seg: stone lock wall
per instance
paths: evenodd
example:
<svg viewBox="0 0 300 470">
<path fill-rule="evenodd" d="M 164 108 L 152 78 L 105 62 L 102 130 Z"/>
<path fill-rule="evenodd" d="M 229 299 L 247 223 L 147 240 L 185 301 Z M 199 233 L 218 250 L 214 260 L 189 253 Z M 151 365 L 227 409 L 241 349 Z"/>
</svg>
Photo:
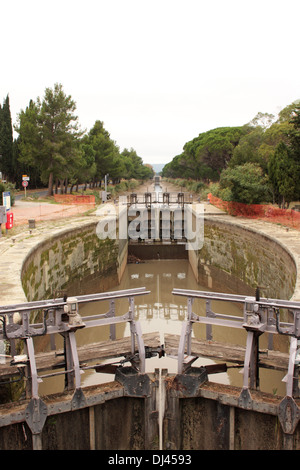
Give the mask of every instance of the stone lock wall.
<svg viewBox="0 0 300 470">
<path fill-rule="evenodd" d="M 240 226 L 236 223 L 206 218 L 204 226 L 204 247 L 197 252 L 190 254 L 190 261 L 198 281 L 214 291 L 225 287 L 229 292 L 253 295 L 256 287 L 260 285 L 262 297 L 289 299 L 293 295 L 297 273 L 295 262 L 289 251 L 278 242 L 267 236 L 244 226 Z"/>
<path fill-rule="evenodd" d="M 97 237 L 96 230 L 96 224 L 94 223 L 88 225 L 70 230 L 66 230 L 58 235 L 47 239 L 33 248 L 26 258 L 23 265 L 21 278 L 24 291 L 28 301 L 50 298 L 57 296 L 59 292 L 67 289 L 70 285 L 75 286 L 80 289 L 80 282 L 96 278 L 103 279 L 108 277 L 108 275 L 117 276 L 119 264 L 119 247 L 117 241 L 108 238 L 101 240 Z"/>
</svg>

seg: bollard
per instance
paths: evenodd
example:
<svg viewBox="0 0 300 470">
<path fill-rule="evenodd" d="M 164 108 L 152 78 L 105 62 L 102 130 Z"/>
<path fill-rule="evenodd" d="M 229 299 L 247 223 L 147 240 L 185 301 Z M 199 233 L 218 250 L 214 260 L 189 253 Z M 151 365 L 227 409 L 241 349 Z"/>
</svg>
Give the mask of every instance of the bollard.
<svg viewBox="0 0 300 470">
<path fill-rule="evenodd" d="M 35 228 L 35 219 L 29 219 L 28 221 L 29 225 L 29 229 L 31 229 Z"/>
</svg>

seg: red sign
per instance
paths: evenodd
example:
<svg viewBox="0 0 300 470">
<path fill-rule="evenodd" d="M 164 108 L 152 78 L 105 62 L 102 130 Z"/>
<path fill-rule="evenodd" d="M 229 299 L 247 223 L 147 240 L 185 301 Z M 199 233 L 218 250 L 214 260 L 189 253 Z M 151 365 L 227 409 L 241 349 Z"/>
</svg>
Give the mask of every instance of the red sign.
<svg viewBox="0 0 300 470">
<path fill-rule="evenodd" d="M 28 185 L 28 181 L 22 181 L 22 185 L 23 187 L 27 187 Z"/>
</svg>

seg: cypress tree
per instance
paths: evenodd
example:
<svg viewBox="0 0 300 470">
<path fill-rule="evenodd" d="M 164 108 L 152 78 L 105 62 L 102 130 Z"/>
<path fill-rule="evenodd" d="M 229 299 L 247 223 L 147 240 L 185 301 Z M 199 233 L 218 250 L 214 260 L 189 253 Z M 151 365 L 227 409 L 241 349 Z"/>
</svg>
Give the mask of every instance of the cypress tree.
<svg viewBox="0 0 300 470">
<path fill-rule="evenodd" d="M 0 156 L 1 154 L 0 163 L 0 171 L 2 171 L 4 177 L 10 181 L 14 182 L 13 153 L 13 132 L 11 116 L 9 100 L 8 94 L 5 100 L 4 100 L 2 108 L 0 108 Z"/>
<path fill-rule="evenodd" d="M 293 125 L 293 129 L 291 132 L 291 147 L 295 158 L 300 164 L 300 104 L 296 104 L 293 114 L 293 115 L 290 121 Z"/>
<path fill-rule="evenodd" d="M 294 167 L 295 165 L 296 170 L 293 175 L 295 180 L 295 200 L 299 200 L 300 196 L 300 106 L 299 102 L 297 102 L 290 122 L 293 124 L 293 129 L 290 136 L 291 144 L 291 151 L 294 162 Z"/>
</svg>

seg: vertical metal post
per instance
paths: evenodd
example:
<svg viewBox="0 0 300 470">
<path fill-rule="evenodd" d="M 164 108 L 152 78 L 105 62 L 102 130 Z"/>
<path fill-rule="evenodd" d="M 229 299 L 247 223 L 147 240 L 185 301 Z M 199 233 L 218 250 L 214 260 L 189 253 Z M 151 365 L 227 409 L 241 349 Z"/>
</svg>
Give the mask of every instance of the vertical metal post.
<svg viewBox="0 0 300 470">
<path fill-rule="evenodd" d="M 183 366 L 185 350 L 186 339 L 187 337 L 187 332 L 189 327 L 189 323 L 187 321 L 183 321 L 185 322 L 182 322 L 182 328 L 181 333 L 178 350 L 178 374 L 182 374 L 183 370 Z"/>
<path fill-rule="evenodd" d="M 78 390 L 81 386 L 81 374 L 77 349 L 76 342 L 75 333 L 76 332 L 72 331 L 69 334 L 69 338 L 71 351 L 72 355 L 72 359 L 75 375 L 75 386 Z"/>
<path fill-rule="evenodd" d="M 244 365 L 244 370 L 243 387 L 244 389 L 249 387 L 256 390 L 259 386 L 259 375 L 258 352 L 258 339 L 260 335 L 260 332 L 257 332 L 248 330 L 247 337 L 245 358 Z M 248 383 L 250 378 L 250 384 Z"/>
<path fill-rule="evenodd" d="M 115 340 L 116 338 L 116 326 L 115 324 L 111 324 L 110 327 L 110 338 L 111 340 Z M 116 301 L 112 300 L 110 302 L 110 316 L 115 317 L 115 302 Z"/>
<path fill-rule="evenodd" d="M 42 430 L 47 417 L 47 407 L 43 401 L 39 398 L 38 393 L 38 380 L 37 372 L 34 349 L 33 341 L 32 337 L 26 338 L 26 347 L 29 360 L 30 372 L 31 378 L 31 399 L 26 409 L 25 414 L 25 419 L 32 433 L 32 444 L 33 450 L 42 450 Z"/>
<path fill-rule="evenodd" d="M 9 340 L 10 344 L 10 352 L 11 356 L 17 355 L 16 354 L 16 342 L 14 338 Z M 13 313 L 9 313 L 8 315 L 7 313 L 8 324 L 10 325 L 14 323 L 13 318 Z M 6 319 L 4 316 L 4 321 L 6 321 Z"/>
<path fill-rule="evenodd" d="M 275 322 L 274 315 L 273 316 L 274 309 L 272 308 L 268 308 L 267 311 L 267 320 L 269 323 L 273 323 Z M 268 348 L 269 350 L 273 350 L 274 345 L 272 344 L 274 343 L 273 339 L 274 335 L 272 333 L 268 333 Z"/>
<path fill-rule="evenodd" d="M 135 338 L 137 339 L 137 343 L 139 355 L 139 365 L 140 373 L 145 373 L 145 348 L 140 324 L 138 321 L 134 321 L 134 298 L 130 296 L 129 301 L 129 311 L 131 338 L 131 353 L 134 354 L 135 352 Z"/>
<path fill-rule="evenodd" d="M 29 317 L 30 313 L 28 312 L 24 312 L 22 315 L 23 331 L 25 336 L 26 335 L 29 333 Z"/>
<path fill-rule="evenodd" d="M 187 317 L 188 322 L 187 337 L 186 335 L 187 343 L 187 354 L 190 355 L 191 355 L 191 345 L 192 327 L 192 307 L 194 299 L 190 297 L 188 299 L 188 304 L 187 308 L 188 312 L 188 319 Z"/>
<path fill-rule="evenodd" d="M 33 341 L 32 337 L 30 337 L 26 339 L 26 346 L 29 359 L 29 363 L 31 376 L 31 397 L 34 398 L 38 398 L 38 384 L 37 371 L 35 357 L 34 350 Z"/>
<path fill-rule="evenodd" d="M 73 390 L 74 388 L 74 372 L 70 370 L 73 369 L 73 364 L 71 348 L 69 334 L 68 332 L 63 334 L 64 340 L 64 347 L 65 363 L 65 367 L 66 371 L 70 371 L 65 374 L 65 386 L 66 390 Z"/>
<path fill-rule="evenodd" d="M 213 339 L 212 330 L 212 325 L 210 324 L 206 324 L 206 340 L 211 341 Z M 211 310 L 211 300 L 206 300 L 206 317 L 208 317 Z"/>
<path fill-rule="evenodd" d="M 289 359 L 288 372 L 283 381 L 286 381 L 286 395 L 290 397 L 294 396 L 293 395 L 294 373 L 295 365 L 295 361 L 297 349 L 297 338 L 293 337 L 291 337 L 290 342 L 290 352 Z"/>
<path fill-rule="evenodd" d="M 51 308 L 48 312 L 49 318 L 49 322 L 51 325 L 54 324 L 55 319 L 54 318 L 54 310 L 52 309 Z M 54 334 L 50 334 L 50 340 L 51 350 L 55 350 L 56 349 L 55 338 Z"/>
<path fill-rule="evenodd" d="M 246 348 L 244 364 L 243 386 L 244 389 L 249 387 L 249 379 L 250 363 L 252 354 L 253 344 L 253 336 L 254 336 L 252 331 L 248 331 L 247 335 Z"/>
<path fill-rule="evenodd" d="M 135 350 L 135 333 L 133 329 L 132 330 L 132 326 L 134 319 L 134 299 L 133 297 L 129 297 L 129 312 L 131 335 L 131 353 L 134 354 Z"/>
<path fill-rule="evenodd" d="M 145 372 L 145 349 L 144 342 L 143 340 L 141 327 L 139 322 L 135 322 L 135 326 L 137 339 L 139 355 L 140 364 L 139 362 L 140 373 L 144 374 Z"/>
<path fill-rule="evenodd" d="M 250 367 L 250 388 L 255 389 L 259 389 L 259 340 L 260 332 L 254 332 L 253 341 L 251 360 Z"/>
<path fill-rule="evenodd" d="M 184 362 L 185 348 L 187 355 L 191 355 L 191 348 L 192 326 L 193 322 L 192 321 L 192 307 L 194 299 L 188 296 L 187 309 L 187 321 L 182 322 L 182 328 L 181 333 L 178 350 L 178 374 L 183 373 Z"/>
</svg>

